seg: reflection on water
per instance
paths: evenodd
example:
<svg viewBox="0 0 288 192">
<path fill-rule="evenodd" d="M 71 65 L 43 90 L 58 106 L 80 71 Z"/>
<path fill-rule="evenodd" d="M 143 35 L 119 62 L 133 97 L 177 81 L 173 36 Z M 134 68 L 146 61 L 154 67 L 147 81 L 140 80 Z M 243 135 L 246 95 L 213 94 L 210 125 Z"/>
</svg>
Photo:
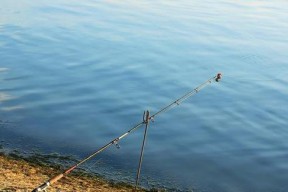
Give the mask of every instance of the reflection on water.
<svg viewBox="0 0 288 192">
<path fill-rule="evenodd" d="M 13 99 L 13 97 L 12 96 L 5 93 L 0 93 L 0 101 L 2 102 Z"/>
<path fill-rule="evenodd" d="M 5 102 L 13 100 L 18 98 L 16 98 L 16 97 L 9 94 L 5 92 L 0 92 L 0 103 L 1 105 L 0 110 L 5 111 L 12 111 L 20 109 L 24 108 L 23 107 L 22 105 L 14 105 L 10 106 L 12 105 L 5 106 Z M 6 68 L 0 68 L 0 72 L 6 72 L 10 69 Z M 2 81 L 7 81 L 7 79 L 2 79 Z M 0 80 L 0 83 L 4 83 L 6 82 L 1 82 Z"/>
<path fill-rule="evenodd" d="M 0 119 L 15 122 L 12 126 L 0 127 L 0 140 L 10 143 L 8 147 L 29 151 L 36 148 L 44 153 L 54 152 L 83 157 L 126 131 L 142 119 L 142 111 L 149 110 L 153 113 L 180 96 L 221 71 L 225 75 L 219 84 L 213 84 L 188 100 L 179 107 L 160 116 L 150 126 L 144 160 L 141 186 L 176 188 L 183 190 L 227 192 L 248 191 L 284 191 L 287 187 L 288 168 L 287 161 L 287 112 L 287 48 L 288 43 L 287 2 L 280 0 L 272 1 L 248 1 L 234 2 L 225 0 L 220 2 L 208 1 L 157 1 L 153 2 L 109 1 L 102 2 L 90 1 L 61 0 L 54 4 L 32 0 L 20 2 L 4 0 L 1 4 L 0 15 Z M 104 175 L 110 179 L 116 179 L 133 183 L 143 134 L 141 129 L 120 142 L 121 150 L 113 147 L 102 153 L 88 165 L 91 170 Z M 101 165 L 92 163 L 101 159 Z"/>
<path fill-rule="evenodd" d="M 10 70 L 7 68 L 0 68 L 0 72 L 4 72 Z"/>
</svg>

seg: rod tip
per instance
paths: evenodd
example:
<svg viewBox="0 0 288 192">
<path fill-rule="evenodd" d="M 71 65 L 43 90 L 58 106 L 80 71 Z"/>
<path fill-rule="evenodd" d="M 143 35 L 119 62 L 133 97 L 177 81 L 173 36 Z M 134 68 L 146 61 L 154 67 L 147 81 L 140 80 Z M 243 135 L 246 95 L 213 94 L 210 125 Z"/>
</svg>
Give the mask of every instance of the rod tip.
<svg viewBox="0 0 288 192">
<path fill-rule="evenodd" d="M 222 73 L 218 73 L 216 76 L 215 81 L 218 82 L 220 81 L 222 77 Z"/>
</svg>

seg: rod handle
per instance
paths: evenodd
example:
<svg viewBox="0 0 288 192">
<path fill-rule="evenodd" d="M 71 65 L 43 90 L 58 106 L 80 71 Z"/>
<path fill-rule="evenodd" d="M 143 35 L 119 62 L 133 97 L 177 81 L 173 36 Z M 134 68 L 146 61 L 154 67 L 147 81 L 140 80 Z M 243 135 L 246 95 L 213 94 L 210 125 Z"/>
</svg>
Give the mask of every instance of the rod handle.
<svg viewBox="0 0 288 192">
<path fill-rule="evenodd" d="M 62 173 L 49 180 L 49 182 L 51 185 L 56 182 L 64 176 L 64 174 Z"/>
</svg>

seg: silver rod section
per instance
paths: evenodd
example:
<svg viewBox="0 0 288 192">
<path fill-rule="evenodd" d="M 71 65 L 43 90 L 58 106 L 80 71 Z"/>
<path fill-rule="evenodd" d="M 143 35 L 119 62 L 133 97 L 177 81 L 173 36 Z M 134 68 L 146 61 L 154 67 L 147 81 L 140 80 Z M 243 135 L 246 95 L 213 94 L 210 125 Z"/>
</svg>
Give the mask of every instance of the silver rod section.
<svg viewBox="0 0 288 192">
<path fill-rule="evenodd" d="M 186 94 L 174 101 L 168 105 L 164 107 L 154 114 L 150 116 L 150 119 L 153 119 L 160 114 L 172 109 L 173 108 L 179 105 L 184 101 L 188 99 L 190 97 L 198 93 L 198 92 L 209 84 L 211 84 L 213 80 L 217 80 L 217 79 L 219 76 L 219 74 L 211 78 L 197 87 L 191 91 L 186 93 Z"/>
</svg>

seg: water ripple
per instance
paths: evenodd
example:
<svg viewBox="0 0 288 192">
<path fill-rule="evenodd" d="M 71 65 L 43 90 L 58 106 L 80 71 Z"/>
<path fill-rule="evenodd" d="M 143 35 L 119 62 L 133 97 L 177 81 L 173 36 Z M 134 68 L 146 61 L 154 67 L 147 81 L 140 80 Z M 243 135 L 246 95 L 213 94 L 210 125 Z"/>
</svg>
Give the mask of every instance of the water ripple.
<svg viewBox="0 0 288 192">
<path fill-rule="evenodd" d="M 149 110 L 153 113 L 220 71 L 224 74 L 221 83 L 212 84 L 177 108 L 160 116 L 150 126 L 143 167 L 142 184 L 149 187 L 164 187 L 172 191 L 256 191 L 284 191 L 287 187 L 287 123 L 287 60 L 287 2 L 279 0 L 273 3 L 265 0 L 252 2 L 206 1 L 157 1 L 153 2 L 111 1 L 100 2 L 92 1 L 61 0 L 56 3 L 41 2 L 33 0 L 19 3 L 4 0 L 0 13 L 0 80 L 0 111 L 1 119 L 17 122 L 17 126 L 1 129 L 0 139 L 11 142 L 11 146 L 28 150 L 35 147 L 44 152 L 51 151 L 83 157 L 126 131 L 140 121 L 144 110 Z M 122 180 L 133 183 L 143 133 L 139 130 L 120 142 L 121 150 L 111 148 L 100 155 L 101 165 L 92 167 L 93 171 L 104 174 L 109 178 Z"/>
</svg>

